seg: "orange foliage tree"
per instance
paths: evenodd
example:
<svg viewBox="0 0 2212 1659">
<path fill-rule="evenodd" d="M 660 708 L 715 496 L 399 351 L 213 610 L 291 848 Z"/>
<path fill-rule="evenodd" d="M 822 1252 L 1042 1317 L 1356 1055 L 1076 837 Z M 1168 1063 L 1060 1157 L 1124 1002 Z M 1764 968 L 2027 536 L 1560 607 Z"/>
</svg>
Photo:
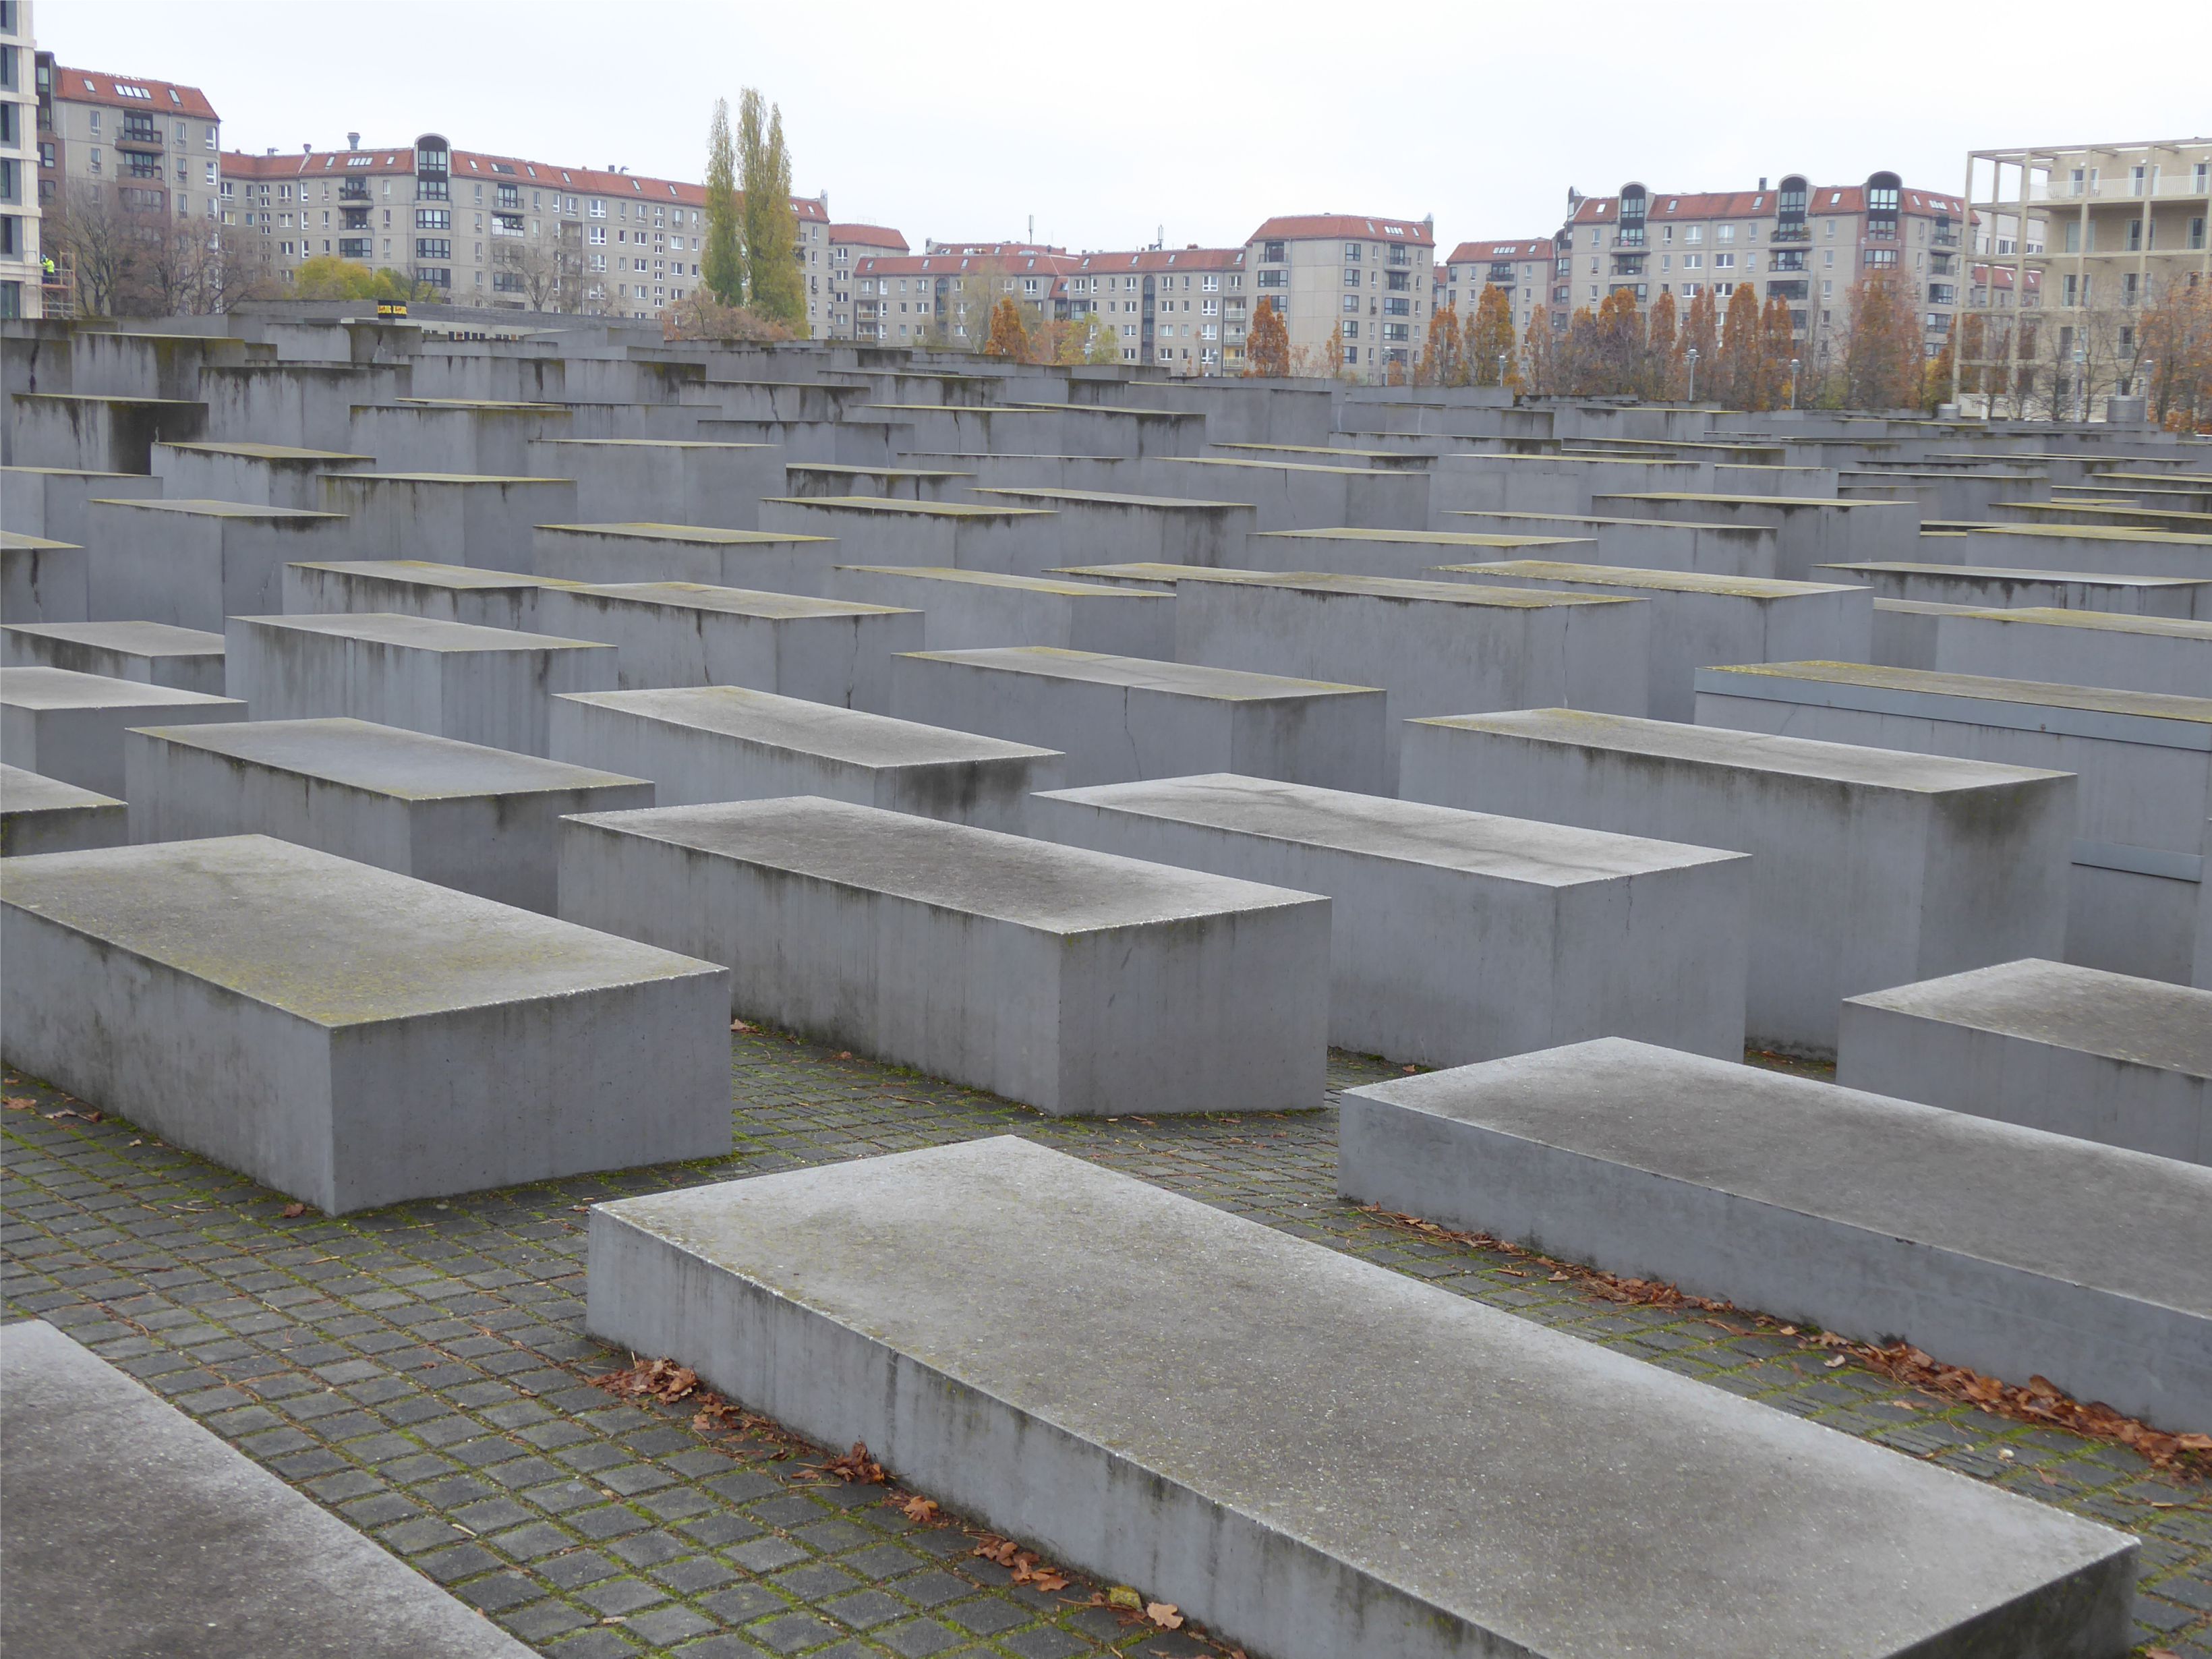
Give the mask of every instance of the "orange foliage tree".
<svg viewBox="0 0 2212 1659">
<path fill-rule="evenodd" d="M 1754 407 L 1770 409 L 1784 407 L 1790 392 L 1790 363 L 1796 351 L 1795 323 L 1788 301 L 1778 294 L 1770 294 L 1760 316 L 1759 401 Z"/>
<path fill-rule="evenodd" d="M 1736 283 L 1723 314 L 1720 343 L 1711 390 L 1716 398 L 1735 408 L 1754 408 L 1759 406 L 1760 341 L 1758 297 L 1750 284 Z"/>
<path fill-rule="evenodd" d="M 1672 291 L 1663 291 L 1652 306 L 1647 325 L 1647 364 L 1644 385 L 1639 388 L 1640 395 L 1658 401 L 1674 400 L 1680 396 L 1680 369 L 1677 306 Z"/>
<path fill-rule="evenodd" d="M 1465 329 L 1464 356 L 1472 385 L 1493 387 L 1501 384 L 1501 372 L 1510 380 L 1514 345 L 1510 303 L 1503 289 L 1492 283 L 1486 283 Z"/>
<path fill-rule="evenodd" d="M 988 337 L 983 350 L 985 355 L 1026 361 L 1030 354 L 1030 340 L 1019 306 L 1011 295 L 1001 298 L 992 310 Z"/>
<path fill-rule="evenodd" d="M 2173 431 L 2203 432 L 2212 428 L 2212 287 L 2194 276 L 2171 281 L 2142 319 L 2137 362 L 2149 362 L 2148 392 L 2154 417 Z"/>
<path fill-rule="evenodd" d="M 1468 377 L 1462 347 L 1461 319 L 1455 305 L 1431 312 L 1425 343 L 1416 371 L 1416 384 L 1449 387 L 1467 384 Z"/>
<path fill-rule="evenodd" d="M 1691 299 L 1679 337 L 1680 351 L 1685 364 L 1685 396 L 1692 394 L 1701 384 L 1707 399 L 1712 398 L 1717 386 L 1717 347 L 1716 307 L 1711 289 L 1703 286 Z M 1694 385 L 1688 353 L 1696 351 Z"/>
<path fill-rule="evenodd" d="M 1248 341 L 1246 376 L 1283 379 L 1290 374 L 1290 354 L 1287 330 L 1271 297 L 1261 297 L 1254 313 Z"/>
<path fill-rule="evenodd" d="M 1541 395 L 1553 394 L 1558 389 L 1553 333 L 1549 310 L 1540 306 L 1533 311 L 1523 336 L 1519 378 L 1530 392 Z"/>
<path fill-rule="evenodd" d="M 1846 340 L 1843 360 L 1844 401 L 1847 407 L 1874 410 L 1912 407 L 1920 402 L 1924 356 L 1913 286 L 1893 270 L 1878 270 L 1867 274 L 1850 290 Z"/>
</svg>

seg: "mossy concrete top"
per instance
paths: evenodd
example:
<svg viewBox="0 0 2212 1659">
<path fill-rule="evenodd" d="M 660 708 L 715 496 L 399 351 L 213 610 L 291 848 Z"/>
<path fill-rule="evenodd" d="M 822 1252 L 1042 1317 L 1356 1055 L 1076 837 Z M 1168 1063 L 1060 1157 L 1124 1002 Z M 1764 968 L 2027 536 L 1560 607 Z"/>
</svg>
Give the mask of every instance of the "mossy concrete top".
<svg viewBox="0 0 2212 1659">
<path fill-rule="evenodd" d="M 1438 568 L 1451 572 L 1538 580 L 1553 580 L 1661 592 L 1768 599 L 1860 592 L 1865 590 L 1850 584 L 1825 584 L 1774 579 L 1529 559 L 1458 564 Z"/>
<path fill-rule="evenodd" d="M 1537 744 L 1577 747 L 1622 756 L 1783 775 L 1927 795 L 2032 784 L 2074 776 L 2071 773 L 1572 709 L 1556 708 L 1417 719 L 1409 725 L 1493 735 Z"/>
<path fill-rule="evenodd" d="M 1911 504 L 1893 501 L 1874 501 L 1845 498 L 1736 495 L 1719 492 L 1647 491 L 1640 492 L 1607 493 L 1599 498 L 1610 501 L 1626 500 L 1688 501 L 1723 506 L 1769 506 L 1779 507 L 1826 508 L 1845 511 L 1896 511 Z"/>
<path fill-rule="evenodd" d="M 2212 584 L 2212 576 L 2198 577 L 2142 575 L 2116 572 L 2087 572 L 1901 561 L 1878 561 L 1823 565 L 1818 568 L 1855 574 L 1914 575 L 1984 581 L 2054 584 L 2074 583 L 2137 588 L 2186 588 Z"/>
<path fill-rule="evenodd" d="M 1559 546 L 1588 542 L 1588 538 L 1547 536 L 1519 536 L 1467 532 L 1390 530 L 1354 526 L 1316 528 L 1255 532 L 1256 536 L 1280 539 L 1305 539 L 1361 543 L 1403 544 L 1449 547 L 1512 548 L 1528 546 Z"/>
<path fill-rule="evenodd" d="M 987 586 L 1080 599 L 1155 599 L 1170 596 L 1141 592 L 1133 592 L 1127 586 L 1051 580 L 951 567 L 841 565 L 835 568 L 874 575 Z"/>
<path fill-rule="evenodd" d="M 1699 671 L 1703 674 L 1793 681 L 1816 681 L 1838 685 L 1878 689 L 2196 723 L 2212 726 L 2212 699 L 1995 677 L 1837 661 L 1802 660 L 1789 662 L 1733 665 Z M 1747 695 L 1757 695 L 1756 684 L 1747 688 Z"/>
<path fill-rule="evenodd" d="M 339 462 L 374 463 L 374 456 L 243 441 L 165 442 L 161 447 L 183 453 L 226 456 L 293 465 Z"/>
<path fill-rule="evenodd" d="M 153 657 L 222 655 L 226 647 L 223 635 L 151 621 L 108 621 L 8 625 L 7 632 L 68 642 L 133 656 Z"/>
<path fill-rule="evenodd" d="M 1363 466 L 1334 466 L 1321 464 L 1222 456 L 1176 456 L 1158 458 L 1176 464 L 1358 477 L 1366 478 L 1386 479 L 1426 476 L 1413 471 L 1380 471 Z"/>
<path fill-rule="evenodd" d="M 198 498 L 131 497 L 96 501 L 94 504 L 173 514 L 219 519 L 329 523 L 341 521 L 348 515 L 313 510 Z"/>
<path fill-rule="evenodd" d="M 586 704 L 635 718 L 863 767 L 882 768 L 1056 757 L 1058 751 L 738 686 L 715 685 L 558 694 L 562 701 Z"/>
<path fill-rule="evenodd" d="M 0 667 L 0 704 L 37 711 L 106 708 L 158 710 L 165 708 L 243 708 L 235 699 L 156 684 L 40 665 Z"/>
<path fill-rule="evenodd" d="M 321 1026 L 336 1028 L 414 1018 L 724 970 L 690 958 L 267 836 L 251 835 L 0 860 L 0 902 L 100 942 L 116 953 L 158 964 Z"/>
<path fill-rule="evenodd" d="M 0 763 L 0 813 L 11 817 L 20 814 L 82 810 L 87 808 L 124 807 L 123 801 L 27 769 Z"/>
<path fill-rule="evenodd" d="M 1176 696 L 1235 702 L 1281 701 L 1324 696 L 1381 696 L 1379 689 L 1049 647 L 1006 647 L 904 653 L 915 659 L 1015 674 L 1024 674 Z"/>
<path fill-rule="evenodd" d="M 911 614 L 904 608 L 825 599 L 805 595 L 680 581 L 644 581 L 623 583 L 564 582 L 541 583 L 549 594 L 569 596 L 580 602 L 677 609 L 775 620 L 852 617 Z"/>
<path fill-rule="evenodd" d="M 1042 792 L 1039 799 L 1066 801 L 1130 817 L 1155 818 L 1277 842 L 1551 887 L 1565 887 L 1690 866 L 1736 861 L 1743 854 L 1235 774 L 1219 773 Z"/>
<path fill-rule="evenodd" d="M 1328 901 L 1314 895 L 825 798 L 796 797 L 579 815 L 570 821 L 841 886 L 1065 935 Z"/>
<path fill-rule="evenodd" d="M 627 449 L 658 449 L 720 452 L 751 452 L 780 447 L 769 444 L 721 441 L 589 437 L 586 438 L 553 438 L 537 440 L 542 443 L 590 447 L 611 447 Z"/>
<path fill-rule="evenodd" d="M 234 617 L 231 623 L 409 649 L 458 653 L 517 652 L 569 649 L 612 652 L 616 647 L 602 642 L 481 626 L 388 612 L 363 612 L 327 615 Z"/>
<path fill-rule="evenodd" d="M 1249 504 L 1221 501 L 1053 487 L 997 486 L 978 488 L 978 496 L 996 496 L 1092 505 L 1215 513 L 1249 510 Z"/>
<path fill-rule="evenodd" d="M 443 487 L 521 486 L 544 487 L 573 483 L 570 480 L 531 476 L 496 475 L 428 471 L 353 471 L 331 474 L 331 483 L 337 486 L 401 484 Z"/>
<path fill-rule="evenodd" d="M 81 544 L 66 543 L 13 532 L 0 531 L 0 550 L 23 551 L 82 550 Z"/>
<path fill-rule="evenodd" d="M 637 778 L 351 718 L 335 717 L 138 728 L 145 735 L 261 769 L 338 784 L 349 788 L 410 801 L 447 800 L 643 785 Z"/>
<path fill-rule="evenodd" d="M 544 586 L 566 585 L 555 579 L 538 578 L 520 574 L 428 561 L 405 560 L 368 560 L 362 561 L 296 561 L 291 568 L 434 588 L 471 592 L 533 590 Z"/>
<path fill-rule="evenodd" d="M 1851 1003 L 2212 1080 L 2212 991 L 2032 957 L 1846 999 Z"/>
<path fill-rule="evenodd" d="M 863 465 L 811 462 L 787 462 L 785 468 L 787 473 L 812 474 L 828 477 L 946 480 L 973 477 L 972 472 L 893 465 L 871 466 Z"/>
<path fill-rule="evenodd" d="M 550 524 L 536 526 L 538 530 L 628 539 L 674 541 L 720 545 L 775 545 L 815 543 L 834 543 L 836 538 L 797 532 L 769 532 L 638 521 L 587 524 Z"/>
<path fill-rule="evenodd" d="M 848 495 L 822 497 L 763 497 L 763 501 L 814 509 L 878 513 L 896 516 L 982 520 L 1013 520 L 1054 516 L 1047 510 L 960 502 L 918 502 L 880 497 Z"/>
<path fill-rule="evenodd" d="M 2212 622 L 2047 606 L 2005 609 L 1961 607 L 1960 613 L 1979 620 L 2027 627 L 2074 628 L 2093 631 L 2197 641 L 2212 645 Z"/>
</svg>

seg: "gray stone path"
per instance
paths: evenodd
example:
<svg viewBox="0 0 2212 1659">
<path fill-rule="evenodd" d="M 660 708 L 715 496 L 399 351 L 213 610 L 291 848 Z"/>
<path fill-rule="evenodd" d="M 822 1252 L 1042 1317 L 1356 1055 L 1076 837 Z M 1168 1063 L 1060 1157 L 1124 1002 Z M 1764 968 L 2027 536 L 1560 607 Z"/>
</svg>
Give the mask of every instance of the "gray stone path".
<svg viewBox="0 0 2212 1659">
<path fill-rule="evenodd" d="M 1364 1213 L 1334 1197 L 1334 1114 L 1058 1121 L 931 1079 L 757 1031 L 734 1039 L 737 1151 L 731 1158 L 416 1204 L 333 1221 L 283 1216 L 286 1200 L 112 1120 L 91 1123 L 66 1097 L 8 1076 L 0 1275 L 8 1317 L 43 1315 L 549 1655 L 823 1656 L 1187 1656 L 1216 1650 L 1103 1605 L 1081 1576 L 1047 1595 L 972 1553 L 977 1534 L 909 1521 L 881 1489 L 801 1478 L 815 1459 L 767 1438 L 694 1431 L 691 1409 L 617 1401 L 588 1380 L 628 1361 L 582 1335 L 583 1204 L 610 1197 L 1013 1131 L 1690 1375 L 2130 1530 L 2145 1540 L 2138 1638 L 2186 1659 L 2212 1659 L 2212 1484 L 2156 1474 L 2133 1452 L 1905 1391 L 1854 1364 L 1829 1370 L 1820 1351 L 1725 1316 L 1615 1304 L 1503 1253 L 1431 1239 Z M 1334 1054 L 1330 1081 L 1340 1090 L 1393 1073 L 1380 1062 Z M 1069 1316 L 1080 1317 L 1082 1286 L 1068 1285 Z"/>
</svg>

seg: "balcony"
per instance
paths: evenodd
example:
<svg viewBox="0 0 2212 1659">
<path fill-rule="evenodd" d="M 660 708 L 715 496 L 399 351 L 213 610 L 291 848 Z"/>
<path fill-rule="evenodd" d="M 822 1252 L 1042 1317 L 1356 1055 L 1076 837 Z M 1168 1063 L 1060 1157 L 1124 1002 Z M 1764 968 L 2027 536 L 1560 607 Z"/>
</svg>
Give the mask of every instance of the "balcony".
<svg viewBox="0 0 2212 1659">
<path fill-rule="evenodd" d="M 1778 223 L 1772 228 L 1769 239 L 1772 243 L 1799 243 L 1810 241 L 1809 226 L 1802 221 L 1790 223 Z"/>
<path fill-rule="evenodd" d="M 1960 240 L 1959 231 L 1954 228 L 1939 227 L 1934 233 L 1931 239 L 1932 246 L 1938 248 L 1957 248 Z"/>
<path fill-rule="evenodd" d="M 371 198 L 367 180 L 359 179 L 346 179 L 340 181 L 337 198 L 343 203 L 367 203 Z"/>
</svg>

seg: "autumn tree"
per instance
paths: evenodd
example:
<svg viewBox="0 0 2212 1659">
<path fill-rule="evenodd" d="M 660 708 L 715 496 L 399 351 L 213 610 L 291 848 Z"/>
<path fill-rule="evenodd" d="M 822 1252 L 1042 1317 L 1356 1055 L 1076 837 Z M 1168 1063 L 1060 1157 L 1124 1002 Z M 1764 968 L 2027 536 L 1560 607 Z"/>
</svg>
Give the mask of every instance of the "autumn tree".
<svg viewBox="0 0 2212 1659">
<path fill-rule="evenodd" d="M 1791 392 L 1790 363 L 1796 352 L 1795 319 L 1788 301 L 1779 293 L 1770 293 L 1760 318 L 1760 365 L 1763 380 L 1761 408 L 1784 407 Z"/>
<path fill-rule="evenodd" d="M 1417 383 L 1439 386 L 1451 386 L 1467 384 L 1466 365 L 1463 355 L 1461 318 L 1455 305 L 1431 311 L 1425 343 L 1418 367 Z"/>
<path fill-rule="evenodd" d="M 1598 308 L 1589 338 L 1591 357 L 1585 368 L 1591 393 L 1609 396 L 1637 395 L 1641 390 L 1644 368 L 1645 335 L 1643 318 L 1632 289 L 1621 287 L 1609 293 Z"/>
<path fill-rule="evenodd" d="M 1532 393 L 1547 396 L 1557 392 L 1554 336 L 1549 310 L 1540 306 L 1533 310 L 1522 339 L 1521 359 L 1521 380 Z"/>
<path fill-rule="evenodd" d="M 1510 301 L 1501 287 L 1486 283 L 1466 327 L 1464 353 L 1472 384 L 1482 386 L 1499 386 L 1502 375 L 1510 373 L 1514 344 Z"/>
<path fill-rule="evenodd" d="M 1711 394 L 1733 408 L 1752 408 L 1758 387 L 1759 340 L 1758 301 L 1750 284 L 1735 284 L 1723 315 L 1720 341 L 1711 387 Z"/>
<path fill-rule="evenodd" d="M 664 338 L 670 341 L 692 340 L 746 343 L 773 343 L 793 339 L 793 331 L 784 325 L 761 317 L 748 308 L 724 306 L 703 283 L 661 312 Z"/>
<path fill-rule="evenodd" d="M 792 168 L 781 122 L 780 106 L 768 106 L 757 88 L 746 88 L 740 98 L 739 154 L 745 265 L 745 286 L 753 311 L 796 329 L 805 325 L 806 309 L 804 283 L 799 264 L 797 219 L 790 201 Z"/>
<path fill-rule="evenodd" d="M 1845 406 L 1860 409 L 1899 409 L 1918 404 L 1924 355 L 1913 286 L 1893 270 L 1877 270 L 1867 274 L 1850 289 L 1842 369 Z"/>
<path fill-rule="evenodd" d="M 1671 291 L 1662 291 L 1652 306 L 1647 325 L 1645 378 L 1638 394 L 1654 401 L 1672 401 L 1680 395 L 1680 368 L 1677 305 Z"/>
<path fill-rule="evenodd" d="M 1680 353 L 1685 367 L 1685 396 L 1694 396 L 1697 382 L 1695 369 L 1701 369 L 1707 398 L 1711 398 L 1715 390 L 1717 352 L 1717 308 L 1711 288 L 1703 287 L 1692 297 L 1679 338 Z M 1693 366 L 1690 354 L 1694 351 L 1696 355 Z"/>
<path fill-rule="evenodd" d="M 1030 353 L 1030 340 L 1019 305 L 1012 295 L 1002 295 L 991 313 L 988 336 L 982 349 L 984 355 L 1026 361 Z"/>
<path fill-rule="evenodd" d="M 1261 298 L 1254 312 L 1249 336 L 1247 376 L 1280 379 L 1290 374 L 1290 356 L 1287 330 L 1270 296 Z"/>
<path fill-rule="evenodd" d="M 706 232 L 702 279 L 716 303 L 727 307 L 743 304 L 744 263 L 740 249 L 741 208 L 737 192 L 735 155 L 727 99 L 716 99 L 711 126 L 705 188 Z"/>
<path fill-rule="evenodd" d="M 1322 366 L 1324 373 L 1333 378 L 1344 378 L 1347 357 L 1342 323 L 1340 319 L 1333 326 L 1330 337 L 1323 344 L 1322 354 Z M 1304 362 L 1305 351 L 1302 348 L 1297 356 L 1299 361 L 1293 365 L 1293 372 L 1302 374 L 1309 372 L 1310 365 Z"/>
<path fill-rule="evenodd" d="M 2137 356 L 2150 362 L 2147 391 L 2153 416 L 2170 430 L 2200 433 L 2212 428 L 2212 286 L 2192 276 L 2169 281 L 2154 305 L 2143 314 Z"/>
</svg>

